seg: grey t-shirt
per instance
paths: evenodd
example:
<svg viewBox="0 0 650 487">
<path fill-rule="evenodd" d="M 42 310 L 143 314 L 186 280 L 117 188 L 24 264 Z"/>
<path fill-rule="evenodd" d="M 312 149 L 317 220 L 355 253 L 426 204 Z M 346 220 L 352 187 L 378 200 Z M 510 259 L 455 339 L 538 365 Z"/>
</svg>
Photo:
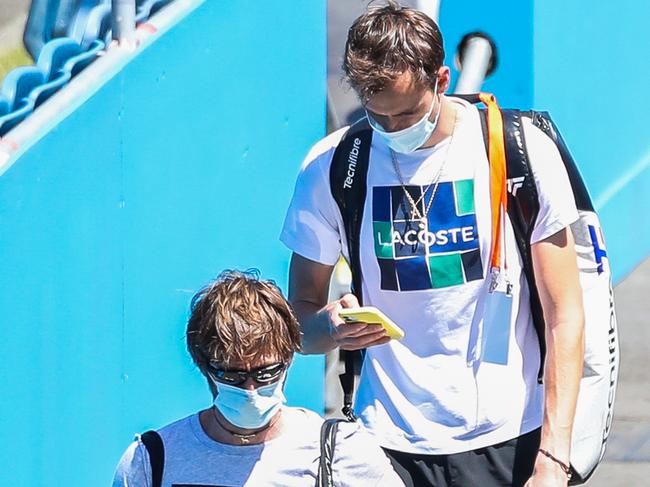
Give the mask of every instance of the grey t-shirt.
<svg viewBox="0 0 650 487">
<path fill-rule="evenodd" d="M 282 435 L 263 444 L 235 446 L 221 443 L 209 438 L 200 425 L 198 413 L 170 424 L 158 431 L 163 440 L 165 448 L 165 464 L 162 487 L 196 485 L 207 487 L 276 486 L 315 486 L 320 454 L 319 436 L 323 418 L 305 409 L 284 407 L 283 414 L 285 429 Z M 392 468 L 389 461 L 375 441 L 358 423 L 341 423 L 336 438 L 336 446 L 333 458 L 333 477 L 335 486 L 399 486 L 403 484 Z M 115 473 L 113 487 L 151 487 L 151 471 L 148 454 L 143 444 L 137 439 L 131 444 L 122 457 Z"/>
</svg>

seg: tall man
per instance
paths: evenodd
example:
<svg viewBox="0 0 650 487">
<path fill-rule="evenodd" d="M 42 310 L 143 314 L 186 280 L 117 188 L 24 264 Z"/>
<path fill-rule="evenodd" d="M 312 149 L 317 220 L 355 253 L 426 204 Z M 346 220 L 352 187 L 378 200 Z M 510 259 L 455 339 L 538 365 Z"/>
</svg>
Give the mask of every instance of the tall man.
<svg viewBox="0 0 650 487">
<path fill-rule="evenodd" d="M 545 318 L 547 351 L 543 385 L 538 384 L 540 348 L 532 323 L 528 289 L 510 222 L 505 222 L 504 246 L 511 306 L 498 306 L 490 287 L 491 212 L 488 163 L 477 108 L 444 94 L 450 85 L 450 69 L 443 64 L 444 53 L 441 35 L 435 23 L 423 13 L 391 3 L 368 9 L 350 28 L 343 63 L 347 79 L 360 97 L 373 131 L 359 251 L 363 279 L 361 290 L 364 305 L 375 305 L 406 331 L 402 341 L 390 341 L 379 325 L 347 324 L 337 315 L 341 309 L 358 306 L 358 298 L 350 294 L 328 304 L 327 291 L 332 268 L 341 254 L 349 257 L 341 215 L 331 193 L 328 175 L 334 151 L 345 132 L 345 128 L 316 143 L 302 166 L 280 239 L 293 251 L 290 274 L 290 298 L 302 326 L 304 353 L 323 353 L 337 347 L 347 350 L 367 348 L 356 401 L 356 413 L 377 438 L 407 485 L 460 486 L 562 486 L 568 484 L 564 466 L 569 463 L 570 438 L 583 357 L 583 310 L 573 239 L 568 227 L 578 217 L 564 166 L 552 141 L 530 123 L 523 126 L 541 207 L 531 237 L 534 272 Z"/>
</svg>

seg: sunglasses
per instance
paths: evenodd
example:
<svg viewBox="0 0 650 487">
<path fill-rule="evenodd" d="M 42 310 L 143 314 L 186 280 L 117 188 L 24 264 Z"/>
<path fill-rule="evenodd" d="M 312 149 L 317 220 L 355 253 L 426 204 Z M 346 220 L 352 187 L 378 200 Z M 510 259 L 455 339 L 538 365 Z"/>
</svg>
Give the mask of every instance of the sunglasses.
<svg viewBox="0 0 650 487">
<path fill-rule="evenodd" d="M 212 363 L 210 364 L 208 372 L 210 376 L 214 381 L 230 385 L 237 386 L 245 383 L 250 376 L 256 383 L 261 385 L 270 384 L 277 381 L 287 367 L 287 364 L 283 362 L 264 366 L 247 371 L 243 370 L 228 370 Z"/>
</svg>

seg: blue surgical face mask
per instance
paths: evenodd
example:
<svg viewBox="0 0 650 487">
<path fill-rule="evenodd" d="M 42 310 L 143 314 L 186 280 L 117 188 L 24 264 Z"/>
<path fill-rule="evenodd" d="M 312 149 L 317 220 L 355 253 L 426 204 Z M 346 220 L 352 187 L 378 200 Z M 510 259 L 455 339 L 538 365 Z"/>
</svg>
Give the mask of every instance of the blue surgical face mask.
<svg viewBox="0 0 650 487">
<path fill-rule="evenodd" d="M 396 152 L 406 154 L 411 153 L 422 146 L 431 136 L 437 126 L 441 110 L 440 103 L 433 123 L 429 119 L 434 108 L 438 84 L 436 79 L 434 90 L 434 98 L 430 108 L 426 114 L 417 122 L 411 126 L 401 130 L 392 132 L 386 132 L 380 124 L 366 111 L 369 123 L 375 132 L 383 138 L 388 146 Z"/>
<path fill-rule="evenodd" d="M 238 427 L 246 429 L 258 429 L 268 424 L 286 401 L 283 391 L 284 378 L 276 382 L 253 390 L 249 390 L 215 381 L 218 393 L 214 400 L 214 404 L 227 421 Z"/>
</svg>

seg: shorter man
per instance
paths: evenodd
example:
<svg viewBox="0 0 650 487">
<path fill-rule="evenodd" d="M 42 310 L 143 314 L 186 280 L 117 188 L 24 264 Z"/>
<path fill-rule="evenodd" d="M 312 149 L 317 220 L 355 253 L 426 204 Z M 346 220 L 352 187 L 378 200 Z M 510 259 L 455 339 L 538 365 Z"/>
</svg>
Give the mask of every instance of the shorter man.
<svg viewBox="0 0 650 487">
<path fill-rule="evenodd" d="M 215 405 L 164 427 L 158 431 L 164 446 L 164 463 L 162 486 L 187 485 L 226 486 L 315 486 L 320 456 L 320 432 L 323 419 L 307 409 L 286 407 L 283 391 L 287 370 L 295 353 L 300 347 L 300 334 L 296 317 L 279 290 L 272 282 L 259 280 L 255 274 L 227 271 L 193 298 L 186 336 L 189 351 L 195 363 L 208 381 Z M 382 451 L 357 424 L 342 423 L 337 434 L 332 466 L 332 477 L 336 486 L 403 486 Z M 113 487 L 152 486 L 152 474 L 149 454 L 141 439 L 137 438 L 125 452 L 118 466 L 113 483 Z"/>
</svg>

